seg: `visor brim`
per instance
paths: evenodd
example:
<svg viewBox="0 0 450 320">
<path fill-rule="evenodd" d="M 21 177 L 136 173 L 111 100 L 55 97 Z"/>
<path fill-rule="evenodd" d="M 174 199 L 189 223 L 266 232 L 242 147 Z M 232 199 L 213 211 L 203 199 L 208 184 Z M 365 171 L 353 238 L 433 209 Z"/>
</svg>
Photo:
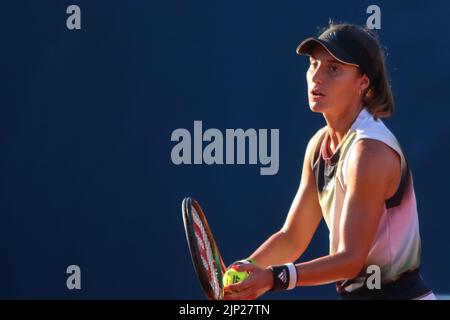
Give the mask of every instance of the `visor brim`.
<svg viewBox="0 0 450 320">
<path fill-rule="evenodd" d="M 314 49 L 317 45 L 321 45 L 332 57 L 341 63 L 354 66 L 359 67 L 355 60 L 341 48 L 331 43 L 318 38 L 307 38 L 298 45 L 296 52 L 299 55 L 306 55 L 311 56 Z"/>
</svg>

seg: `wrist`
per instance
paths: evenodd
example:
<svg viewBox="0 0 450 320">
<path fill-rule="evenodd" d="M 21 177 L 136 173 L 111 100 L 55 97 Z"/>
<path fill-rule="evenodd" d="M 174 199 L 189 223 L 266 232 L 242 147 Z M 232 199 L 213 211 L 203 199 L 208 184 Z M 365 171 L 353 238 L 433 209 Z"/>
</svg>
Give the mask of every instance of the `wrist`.
<svg viewBox="0 0 450 320">
<path fill-rule="evenodd" d="M 266 277 L 267 281 L 267 291 L 273 291 L 274 283 L 274 278 L 272 269 L 270 266 L 264 269 L 264 270 L 267 275 Z"/>
<path fill-rule="evenodd" d="M 291 263 L 286 264 L 277 266 L 271 266 L 267 269 L 270 269 L 272 273 L 272 291 L 292 290 L 297 286 L 298 278 L 297 270 L 295 264 Z"/>
</svg>

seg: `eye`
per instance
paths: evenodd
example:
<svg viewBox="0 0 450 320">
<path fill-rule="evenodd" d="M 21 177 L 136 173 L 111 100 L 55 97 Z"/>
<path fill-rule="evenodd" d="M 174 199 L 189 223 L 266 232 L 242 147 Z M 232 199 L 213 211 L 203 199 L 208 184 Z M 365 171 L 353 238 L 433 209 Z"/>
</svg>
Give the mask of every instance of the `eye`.
<svg viewBox="0 0 450 320">
<path fill-rule="evenodd" d="M 339 70 L 339 67 L 336 65 L 330 65 L 329 69 L 331 70 L 329 71 L 335 72 Z"/>
<path fill-rule="evenodd" d="M 318 62 L 316 61 L 311 61 L 310 63 L 310 67 L 314 69 L 317 67 Z"/>
</svg>

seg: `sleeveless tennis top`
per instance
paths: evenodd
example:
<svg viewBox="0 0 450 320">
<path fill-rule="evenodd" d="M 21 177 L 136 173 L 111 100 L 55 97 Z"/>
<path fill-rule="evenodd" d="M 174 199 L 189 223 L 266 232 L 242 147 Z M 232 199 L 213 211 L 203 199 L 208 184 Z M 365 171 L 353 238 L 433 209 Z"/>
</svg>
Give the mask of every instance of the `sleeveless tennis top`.
<svg viewBox="0 0 450 320">
<path fill-rule="evenodd" d="M 316 181 L 318 196 L 324 219 L 328 227 L 330 244 L 329 251 L 332 255 L 340 250 L 340 239 L 339 226 L 341 222 L 341 215 L 346 192 L 346 172 L 351 154 L 356 143 L 363 139 L 373 139 L 383 142 L 398 153 L 401 159 L 401 180 L 397 191 L 391 198 L 386 200 L 374 241 L 370 249 L 365 266 L 358 277 L 336 283 L 338 291 L 350 292 L 365 285 L 367 267 L 374 264 L 381 269 L 381 284 L 395 281 L 406 272 L 419 268 L 421 247 L 419 231 L 418 217 L 412 175 L 399 144 L 395 137 L 384 124 L 381 120 L 376 120 L 364 107 L 332 156 L 327 158 L 326 146 L 328 137 L 327 128 L 322 128 L 314 135 L 312 152 L 314 152 L 311 163 Z"/>
</svg>

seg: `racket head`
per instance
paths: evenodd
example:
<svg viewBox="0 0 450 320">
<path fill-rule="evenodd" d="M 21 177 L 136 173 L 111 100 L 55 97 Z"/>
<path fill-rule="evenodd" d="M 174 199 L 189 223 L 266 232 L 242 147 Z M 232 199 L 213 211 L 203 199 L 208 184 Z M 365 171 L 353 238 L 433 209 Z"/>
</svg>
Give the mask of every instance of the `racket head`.
<svg viewBox="0 0 450 320">
<path fill-rule="evenodd" d="M 188 244 L 194 268 L 203 290 L 206 296 L 209 300 L 222 300 L 224 293 L 222 279 L 226 270 L 225 266 L 209 225 L 204 213 L 198 202 L 190 197 L 186 197 L 182 203 L 182 212 L 185 231 Z"/>
</svg>

